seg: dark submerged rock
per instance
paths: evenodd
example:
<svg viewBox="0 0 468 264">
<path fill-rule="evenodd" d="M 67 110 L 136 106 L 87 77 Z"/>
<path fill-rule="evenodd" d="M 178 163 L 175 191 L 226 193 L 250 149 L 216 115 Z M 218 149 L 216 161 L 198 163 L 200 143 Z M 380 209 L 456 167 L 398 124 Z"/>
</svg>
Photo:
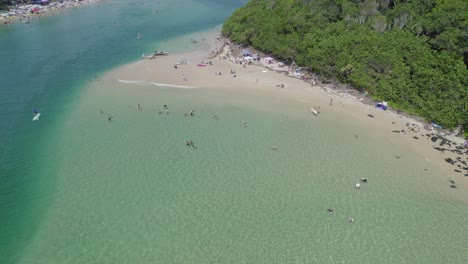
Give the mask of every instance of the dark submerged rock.
<svg viewBox="0 0 468 264">
<path fill-rule="evenodd" d="M 453 166 L 455 162 L 450 158 L 446 158 L 445 160 L 446 162 L 452 164 Z"/>
</svg>

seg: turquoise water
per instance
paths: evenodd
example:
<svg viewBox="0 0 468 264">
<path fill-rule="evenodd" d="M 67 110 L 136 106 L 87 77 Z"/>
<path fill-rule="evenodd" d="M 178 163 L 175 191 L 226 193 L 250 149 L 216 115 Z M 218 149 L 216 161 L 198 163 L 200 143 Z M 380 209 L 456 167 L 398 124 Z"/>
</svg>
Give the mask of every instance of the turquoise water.
<svg viewBox="0 0 468 264">
<path fill-rule="evenodd" d="M 177 37 L 218 26 L 242 1 L 142 1 L 131 3 L 121 0 L 73 10 L 66 15 L 49 17 L 34 22 L 32 31 L 22 24 L 0 31 L 1 70 L 0 107 L 2 116 L 0 194 L 0 263 L 465 263 L 468 259 L 466 248 L 468 209 L 463 189 L 449 189 L 447 173 L 434 168 L 421 157 L 412 154 L 403 146 L 391 144 L 384 138 L 338 114 L 324 113 L 317 120 L 306 110 L 308 106 L 259 92 L 160 88 L 100 80 L 99 75 L 112 67 L 134 59 L 159 47 L 170 47 L 172 51 L 184 51 L 194 47 Z M 32 107 L 37 107 L 43 114 L 40 122 L 30 123 Z M 358 190 L 353 186 L 362 176 L 370 180 Z M 157 114 L 165 103 L 169 106 L 170 114 Z M 192 108 L 196 109 L 194 118 L 183 115 Z M 193 140 L 196 149 L 186 147 L 185 140 Z M 139 102 L 144 107 L 140 112 L 134 108 Z M 353 224 L 346 222 L 348 216 L 356 218 Z M 144 39 L 136 40 L 136 33 L 144 34 Z M 335 208 L 334 214 L 328 214 L 326 208 Z M 107 119 L 107 112 L 114 117 L 111 123 Z M 155 16 L 151 11 L 156 8 L 161 12 Z"/>
<path fill-rule="evenodd" d="M 18 24 L 0 28 L 0 116 L 2 121 L 0 127 L 0 263 L 14 263 L 35 232 L 47 207 L 51 186 L 54 180 L 55 153 L 49 151 L 57 132 L 57 127 L 74 107 L 75 99 L 82 88 L 102 71 L 137 58 L 143 53 L 151 52 L 170 38 L 185 34 L 208 29 L 220 24 L 236 8 L 242 5 L 246 1 L 211 1 L 207 0 L 189 1 L 118 1 L 105 1 L 95 5 L 66 10 L 64 15 L 56 15 L 33 20 L 30 25 Z M 31 123 L 33 107 L 42 112 L 41 122 Z M 143 33 L 144 39 L 136 40 L 136 33 Z M 157 15 L 153 14 L 154 9 L 160 10 Z"/>
<path fill-rule="evenodd" d="M 432 169 L 422 158 L 406 156 L 404 148 L 389 144 L 355 124 L 337 121 L 341 117 L 324 113 L 319 120 L 311 116 L 303 105 L 260 94 L 199 89 L 188 90 L 129 85 L 113 82 L 96 82 L 83 93 L 73 112 L 63 124 L 55 145 L 57 177 L 49 210 L 34 240 L 24 256 L 22 263 L 442 263 L 464 263 L 468 256 L 464 243 L 468 230 L 464 222 L 468 212 L 460 194 L 439 191 L 442 186 L 449 190 L 447 183 L 432 178 L 423 168 Z M 357 191 L 353 186 L 363 176 L 370 181 Z M 165 103 L 169 106 L 169 114 L 157 114 Z M 196 109 L 194 118 L 183 115 L 192 108 Z M 185 140 L 193 140 L 196 149 L 186 147 Z M 356 219 L 354 225 L 345 221 L 350 215 Z M 138 102 L 144 107 L 140 112 L 134 108 Z M 330 207 L 336 210 L 332 216 L 325 210 Z M 110 122 L 106 119 L 107 112 L 115 118 Z M 405 159 L 395 159 L 393 155 L 405 155 Z M 218 120 L 211 118 L 212 114 L 219 116 Z M 98 109 L 103 109 L 106 114 L 100 114 Z M 244 119 L 249 127 L 243 126 Z"/>
</svg>

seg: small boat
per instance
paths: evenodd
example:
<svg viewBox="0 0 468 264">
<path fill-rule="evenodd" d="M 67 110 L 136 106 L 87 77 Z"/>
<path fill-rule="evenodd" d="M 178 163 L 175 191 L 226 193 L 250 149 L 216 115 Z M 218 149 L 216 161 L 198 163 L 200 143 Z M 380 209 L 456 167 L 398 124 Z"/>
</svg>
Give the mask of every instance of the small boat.
<svg viewBox="0 0 468 264">
<path fill-rule="evenodd" d="M 319 113 L 316 108 L 313 107 L 311 108 L 310 109 L 313 115 L 314 114 L 316 116 L 318 116 Z"/>
<path fill-rule="evenodd" d="M 157 50 L 155 51 L 154 51 L 153 55 L 158 56 L 163 56 L 168 55 L 168 53 L 163 51 L 159 51 Z"/>
<path fill-rule="evenodd" d="M 143 38 L 143 35 L 139 33 L 137 35 L 137 39 L 139 39 Z"/>
<path fill-rule="evenodd" d="M 40 113 L 36 113 L 38 114 L 35 114 L 32 120 L 33 121 L 38 121 L 40 116 Z"/>
</svg>

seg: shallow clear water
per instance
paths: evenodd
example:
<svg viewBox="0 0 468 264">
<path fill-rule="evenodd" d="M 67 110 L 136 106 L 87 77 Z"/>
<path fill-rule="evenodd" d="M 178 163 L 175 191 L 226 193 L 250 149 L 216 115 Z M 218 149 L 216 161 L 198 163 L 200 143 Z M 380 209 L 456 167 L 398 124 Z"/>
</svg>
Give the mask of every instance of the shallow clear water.
<svg viewBox="0 0 468 264">
<path fill-rule="evenodd" d="M 463 263 L 468 257 L 463 241 L 468 232 L 464 220 L 468 215 L 466 202 L 459 202 L 461 196 L 448 192 L 448 187 L 423 169 L 434 170 L 421 158 L 408 156 L 402 147 L 391 145 L 355 124 L 349 123 L 332 114 L 324 114 L 318 119 L 308 113 L 306 105 L 256 93 L 208 90 L 159 88 L 114 82 L 106 83 L 98 81 L 87 89 L 64 124 L 55 142 L 57 177 L 48 213 L 22 263 L 442 263 Z M 358 190 L 353 185 L 365 176 L 369 181 Z M 164 104 L 168 104 L 169 114 L 157 114 Z M 196 150 L 186 146 L 185 140 L 193 140 Z M 192 108 L 196 109 L 194 117 L 183 116 Z M 326 208 L 334 208 L 336 213 L 329 215 Z M 346 221 L 349 216 L 356 218 L 353 224 Z M 405 155 L 405 159 L 395 159 L 394 155 Z M 113 116 L 112 122 L 107 121 L 107 113 Z M 135 110 L 139 102 L 144 110 Z"/>
<path fill-rule="evenodd" d="M 51 194 L 50 189 L 55 180 L 55 154 L 50 148 L 55 139 L 58 127 L 74 107 L 76 98 L 88 82 L 104 71 L 113 67 L 139 58 L 142 53 L 149 53 L 163 45 L 169 38 L 176 38 L 182 35 L 208 29 L 220 24 L 234 10 L 246 1 L 215 0 L 137 1 L 115 0 L 82 7 L 65 10 L 63 14 L 54 15 L 32 20 L 30 24 L 16 24 L 0 28 L 0 126 L 0 263 L 15 263 L 30 240 L 34 235 L 47 209 Z M 33 107 L 42 113 L 40 122 L 31 123 Z M 173 46 L 172 51 L 188 46 L 182 44 Z M 137 33 L 144 34 L 144 39 L 136 39 Z M 160 10 L 156 16 L 153 12 L 154 8 Z"/>
<path fill-rule="evenodd" d="M 186 51 L 195 47 L 182 41 L 197 35 L 197 31 L 217 25 L 242 3 L 235 1 L 151 1 L 131 2 L 122 0 L 74 10 L 66 16 L 49 17 L 33 23 L 33 34 L 20 24 L 2 31 L 0 46 L 14 52 L 14 56 L 0 48 L 2 58 L 8 58 L 9 64 L 1 63 L 3 72 L 11 72 L 12 76 L 1 74 L 1 80 L 9 89 L 1 88 L 2 140 L 0 206 L 0 263 L 329 263 L 465 263 L 468 259 L 466 247 L 468 208 L 463 189 L 451 190 L 443 171 L 434 168 L 421 157 L 412 154 L 403 146 L 391 144 L 383 137 L 338 114 L 324 113 L 318 119 L 311 116 L 306 105 L 259 92 L 223 91 L 204 89 L 171 89 L 101 81 L 98 75 L 105 70 L 158 48 L 173 51 Z M 30 123 L 32 105 L 44 112 L 40 122 Z M 369 181 L 358 190 L 353 185 L 365 176 Z M 156 113 L 165 103 L 169 106 L 169 115 Z M 38 45 L 23 44 L 29 33 Z M 193 140 L 197 149 L 186 147 L 185 140 Z M 192 108 L 196 109 L 194 118 L 183 116 Z M 156 6 L 160 12 L 155 22 L 152 11 Z M 145 36 L 140 42 L 134 38 L 139 31 Z M 353 224 L 346 222 L 348 216 L 356 218 Z M 140 112 L 135 109 L 138 102 L 144 107 Z M 52 47 L 55 37 L 62 41 Z M 112 123 L 107 120 L 107 113 L 113 116 Z M 326 208 L 335 208 L 331 216 Z M 218 114 L 219 121 L 210 117 Z"/>
</svg>

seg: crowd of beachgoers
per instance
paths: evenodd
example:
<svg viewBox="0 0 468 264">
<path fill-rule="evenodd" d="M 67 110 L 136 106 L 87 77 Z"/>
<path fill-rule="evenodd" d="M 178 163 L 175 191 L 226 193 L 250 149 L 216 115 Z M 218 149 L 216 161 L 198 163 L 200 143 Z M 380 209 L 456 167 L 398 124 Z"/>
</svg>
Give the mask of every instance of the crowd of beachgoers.
<svg viewBox="0 0 468 264">
<path fill-rule="evenodd" d="M 5 25 L 11 24 L 16 22 L 25 23 L 29 23 L 31 20 L 49 13 L 60 11 L 66 8 L 75 7 L 91 3 L 98 2 L 104 0 L 61 0 L 59 1 L 38 1 L 34 4 L 19 4 L 11 7 L 8 11 L 0 12 L 0 24 Z"/>
</svg>

